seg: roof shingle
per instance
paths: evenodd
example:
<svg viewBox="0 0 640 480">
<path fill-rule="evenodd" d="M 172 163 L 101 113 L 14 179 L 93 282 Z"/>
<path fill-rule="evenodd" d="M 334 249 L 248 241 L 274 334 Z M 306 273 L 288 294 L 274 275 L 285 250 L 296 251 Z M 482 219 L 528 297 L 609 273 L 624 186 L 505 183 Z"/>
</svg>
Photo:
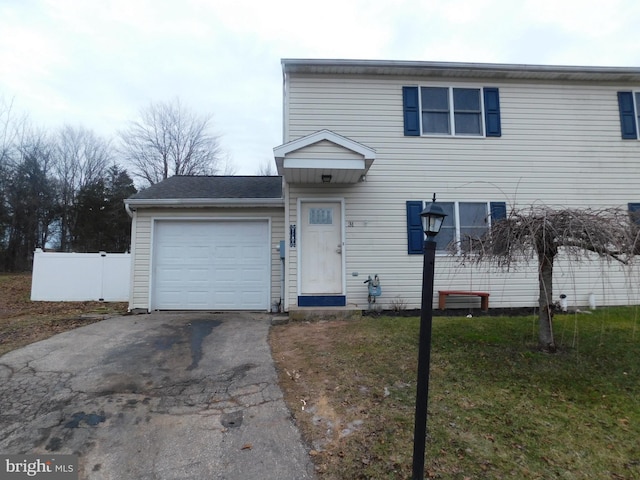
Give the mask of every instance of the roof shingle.
<svg viewBox="0 0 640 480">
<path fill-rule="evenodd" d="M 128 198 L 137 200 L 148 199 L 275 199 L 282 198 L 282 177 L 278 176 L 173 176 L 149 187 Z"/>
</svg>

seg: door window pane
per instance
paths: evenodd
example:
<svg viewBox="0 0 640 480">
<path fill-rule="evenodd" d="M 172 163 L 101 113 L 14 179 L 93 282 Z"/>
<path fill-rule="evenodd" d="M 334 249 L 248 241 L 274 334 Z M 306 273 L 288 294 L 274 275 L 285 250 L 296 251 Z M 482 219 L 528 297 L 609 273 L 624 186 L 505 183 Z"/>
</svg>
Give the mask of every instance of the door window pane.
<svg viewBox="0 0 640 480">
<path fill-rule="evenodd" d="M 329 208 L 310 208 L 309 217 L 309 224 L 314 225 L 332 225 L 332 215 L 333 209 Z"/>
</svg>

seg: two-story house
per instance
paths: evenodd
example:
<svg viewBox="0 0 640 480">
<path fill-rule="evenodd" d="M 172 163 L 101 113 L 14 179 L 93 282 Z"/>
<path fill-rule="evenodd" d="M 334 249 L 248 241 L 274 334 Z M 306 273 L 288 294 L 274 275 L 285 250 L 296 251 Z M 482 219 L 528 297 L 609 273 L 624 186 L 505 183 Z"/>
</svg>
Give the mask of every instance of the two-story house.
<svg viewBox="0 0 640 480">
<path fill-rule="evenodd" d="M 133 268 L 131 308 L 268 308 L 276 302 L 286 311 L 302 307 L 334 306 L 367 309 L 367 276 L 379 275 L 382 291 L 378 306 L 416 308 L 420 305 L 423 237 L 418 214 L 434 192 L 448 216 L 438 238 L 435 290 L 479 290 L 491 293 L 491 307 L 537 306 L 538 293 L 536 261 L 509 272 L 464 264 L 446 247 L 453 241 L 465 249 L 464 236 L 481 234 L 510 209 L 544 205 L 552 207 L 614 207 L 636 209 L 640 203 L 640 141 L 640 68 L 618 68 L 422 62 L 283 59 L 283 144 L 273 149 L 279 177 L 270 177 L 269 191 L 260 199 L 244 180 L 221 177 L 171 179 L 127 200 L 133 219 Z M 554 275 L 555 293 L 567 295 L 569 305 L 586 305 L 590 295 L 599 306 L 640 302 L 640 271 L 601 261 L 570 262 L 565 259 L 557 263 Z M 262 224 L 259 242 L 266 249 L 252 266 L 261 268 L 259 303 L 231 306 L 207 300 L 217 294 L 208 276 L 221 279 L 220 267 L 190 268 L 180 266 L 223 265 L 222 257 L 243 256 L 236 240 L 250 235 L 233 230 L 246 223 Z M 216 253 L 211 247 L 221 232 L 194 232 L 210 224 L 226 224 L 228 243 Z M 204 182 L 198 197 L 188 198 L 191 182 Z M 457 306 L 476 307 L 479 299 L 456 299 Z M 217 284 L 229 287 L 242 272 L 237 271 Z M 230 197 L 227 182 L 233 182 L 244 194 Z M 230 294 L 239 299 L 253 290 L 241 288 Z M 198 297 L 201 303 L 182 300 L 185 296 Z M 165 256 L 183 252 L 167 263 Z M 161 300 L 173 296 L 175 305 Z M 177 190 L 171 182 L 183 182 Z M 186 240 L 191 247 L 179 249 Z"/>
</svg>

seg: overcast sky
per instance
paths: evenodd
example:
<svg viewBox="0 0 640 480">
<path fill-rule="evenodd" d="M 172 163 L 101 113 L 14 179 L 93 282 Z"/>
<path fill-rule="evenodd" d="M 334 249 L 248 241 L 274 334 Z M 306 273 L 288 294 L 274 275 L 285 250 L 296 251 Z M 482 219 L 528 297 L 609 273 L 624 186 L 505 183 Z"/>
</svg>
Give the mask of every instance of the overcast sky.
<svg viewBox="0 0 640 480">
<path fill-rule="evenodd" d="M 260 165 L 273 160 L 272 148 L 282 143 L 282 58 L 373 59 L 640 67 L 640 1 L 634 0 L 294 0 L 0 0 L 0 97 L 14 102 L 14 109 L 28 113 L 33 123 L 52 130 L 67 124 L 86 127 L 107 138 L 112 137 L 151 102 L 179 99 L 192 110 L 213 115 L 214 126 L 238 174 L 256 174 Z"/>
</svg>

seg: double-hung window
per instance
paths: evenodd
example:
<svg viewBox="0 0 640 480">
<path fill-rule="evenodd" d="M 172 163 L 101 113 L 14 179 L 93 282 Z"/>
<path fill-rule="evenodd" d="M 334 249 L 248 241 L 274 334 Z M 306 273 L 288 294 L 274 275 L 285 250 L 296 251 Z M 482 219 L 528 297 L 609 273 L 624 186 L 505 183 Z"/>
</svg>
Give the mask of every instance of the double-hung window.
<svg viewBox="0 0 640 480">
<path fill-rule="evenodd" d="M 427 134 L 452 135 L 475 135 L 480 136 L 484 134 L 484 127 L 482 117 L 482 102 L 479 88 L 421 87 L 422 133 Z"/>
<path fill-rule="evenodd" d="M 442 253 L 471 251 L 473 246 L 473 240 L 478 239 L 485 235 L 493 222 L 506 217 L 506 202 L 436 202 L 443 210 L 446 215 L 440 232 L 434 239 L 437 245 L 436 251 Z M 407 201 L 408 249 L 408 254 L 421 254 L 423 249 L 424 236 L 419 215 L 424 207 L 423 201 Z"/>
<path fill-rule="evenodd" d="M 469 87 L 425 86 L 408 86 L 403 88 L 403 98 L 404 132 L 405 136 L 454 136 L 497 137 L 501 136 L 500 106 L 498 88 L 492 87 L 473 88 Z"/>
</svg>

